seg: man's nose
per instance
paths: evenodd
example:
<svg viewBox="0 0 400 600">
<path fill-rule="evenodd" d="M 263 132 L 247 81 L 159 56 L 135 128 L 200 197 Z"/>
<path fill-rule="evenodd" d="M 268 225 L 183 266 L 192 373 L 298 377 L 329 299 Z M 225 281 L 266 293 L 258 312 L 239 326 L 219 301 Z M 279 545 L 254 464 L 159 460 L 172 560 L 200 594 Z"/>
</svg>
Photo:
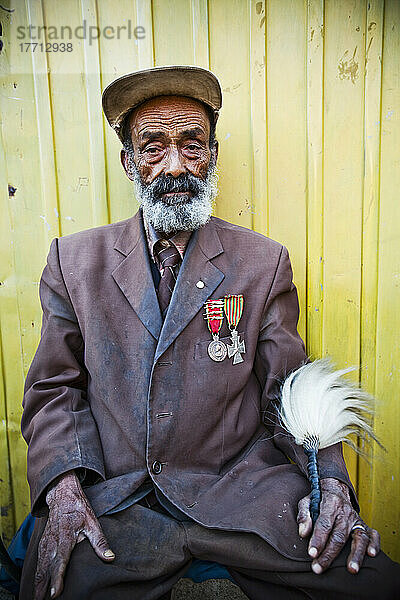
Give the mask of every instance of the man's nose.
<svg viewBox="0 0 400 600">
<path fill-rule="evenodd" d="M 181 159 L 181 156 L 177 148 L 171 147 L 166 160 L 166 166 L 164 172 L 165 175 L 170 175 L 176 178 L 177 177 L 186 171 Z"/>
</svg>

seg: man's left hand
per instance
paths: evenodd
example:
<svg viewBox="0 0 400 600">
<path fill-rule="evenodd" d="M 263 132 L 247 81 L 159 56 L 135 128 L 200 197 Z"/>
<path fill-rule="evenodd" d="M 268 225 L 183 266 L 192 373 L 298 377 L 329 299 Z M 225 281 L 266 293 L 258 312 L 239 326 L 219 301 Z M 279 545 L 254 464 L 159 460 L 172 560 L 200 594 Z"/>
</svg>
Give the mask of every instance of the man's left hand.
<svg viewBox="0 0 400 600">
<path fill-rule="evenodd" d="M 321 479 L 321 488 L 322 496 L 320 506 L 320 513 L 314 527 L 308 548 L 309 555 L 313 558 L 312 567 L 314 573 L 319 574 L 326 570 L 340 552 L 350 536 L 352 536 L 351 550 L 347 562 L 347 568 L 349 572 L 354 574 L 358 572 L 362 564 L 366 552 L 372 557 L 377 555 L 380 550 L 380 537 L 377 531 L 368 527 L 362 520 L 352 506 L 348 487 L 340 481 L 332 478 Z M 297 520 L 299 527 L 299 535 L 304 538 L 311 534 L 312 528 L 312 522 L 309 510 L 310 502 L 310 495 L 300 500 L 298 507 L 298 515 Z"/>
</svg>

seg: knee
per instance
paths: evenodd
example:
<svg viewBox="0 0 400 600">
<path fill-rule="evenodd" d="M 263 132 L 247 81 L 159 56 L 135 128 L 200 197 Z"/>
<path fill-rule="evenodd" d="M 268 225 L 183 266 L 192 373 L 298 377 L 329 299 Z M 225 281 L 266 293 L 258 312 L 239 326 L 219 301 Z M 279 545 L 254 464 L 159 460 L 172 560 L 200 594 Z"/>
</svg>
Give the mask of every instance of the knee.
<svg viewBox="0 0 400 600">
<path fill-rule="evenodd" d="M 379 597 L 379 600 L 400 600 L 400 565 L 391 560 L 385 553 L 381 552 L 374 558 L 367 558 L 366 563 L 362 568 L 359 575 L 364 574 L 363 594 L 359 597 L 367 600 L 375 600 Z"/>
</svg>

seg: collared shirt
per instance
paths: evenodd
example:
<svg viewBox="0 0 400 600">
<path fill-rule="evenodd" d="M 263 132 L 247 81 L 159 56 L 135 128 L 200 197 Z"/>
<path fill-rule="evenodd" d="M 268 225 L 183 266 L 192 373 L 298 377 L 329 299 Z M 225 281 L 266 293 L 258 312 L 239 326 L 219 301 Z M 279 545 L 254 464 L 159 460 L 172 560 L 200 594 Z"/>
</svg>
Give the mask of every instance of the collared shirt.
<svg viewBox="0 0 400 600">
<path fill-rule="evenodd" d="M 155 244 L 159 241 L 167 247 L 171 241 L 175 245 L 180 255 L 182 260 L 190 238 L 192 233 L 191 231 L 179 231 L 167 238 L 162 236 L 159 232 L 157 232 L 151 224 L 146 221 L 144 217 L 143 218 L 144 226 L 146 234 L 147 242 L 150 256 L 162 274 L 162 269 L 160 266 L 157 253 L 155 251 Z"/>
</svg>

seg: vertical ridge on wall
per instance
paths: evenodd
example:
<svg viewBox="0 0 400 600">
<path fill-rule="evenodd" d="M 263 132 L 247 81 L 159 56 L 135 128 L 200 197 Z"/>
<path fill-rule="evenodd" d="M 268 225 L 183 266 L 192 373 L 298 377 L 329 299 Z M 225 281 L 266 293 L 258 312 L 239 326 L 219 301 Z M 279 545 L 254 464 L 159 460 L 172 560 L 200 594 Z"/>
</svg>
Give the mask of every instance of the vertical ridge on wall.
<svg viewBox="0 0 400 600">
<path fill-rule="evenodd" d="M 105 164 L 104 141 L 102 124 L 103 120 L 100 100 L 101 96 L 101 90 L 98 39 L 91 45 L 86 38 L 83 42 L 84 85 L 86 92 L 88 143 L 89 162 L 88 169 L 88 177 L 90 184 L 90 203 L 93 226 L 99 226 L 109 222 L 110 218 L 107 199 L 105 175 Z M 96 0 L 80 0 L 82 20 L 86 20 L 89 27 L 98 27 Z"/>
<path fill-rule="evenodd" d="M 6 344 L 7 336 L 12 334 L 15 323 L 15 304 L 16 300 L 15 279 L 13 275 L 14 266 L 12 247 L 10 237 L 11 224 L 9 217 L 8 207 L 2 200 L 6 198 L 7 182 L 6 164 L 1 127 L 0 132 L 0 189 L 4 191 L 1 196 L 0 248 L 2 258 L 0 280 L 0 299 L 1 303 L 0 318 L 0 375 L 1 379 L 0 396 L 0 502 L 1 511 L 0 533 L 6 541 L 10 541 L 15 530 L 15 505 L 13 493 L 10 464 L 10 456 L 11 452 L 8 423 L 8 409 L 7 404 L 11 401 L 10 392 L 6 379 L 7 365 L 7 358 L 14 358 L 18 361 L 20 356 L 19 339 L 20 332 L 18 328 L 14 331 L 14 339 L 10 339 Z M 3 111 L 0 111 L 0 125 L 2 118 Z M 7 346 L 7 356 L 3 350 Z"/>
<path fill-rule="evenodd" d="M 153 20 L 153 13 L 152 0 L 135 0 L 136 5 L 136 9 L 135 13 L 136 17 L 136 25 L 145 27 L 145 37 L 140 40 L 140 43 L 137 43 L 138 59 L 138 69 L 145 69 L 154 66 L 154 58 L 155 54 L 154 45 Z"/>
<path fill-rule="evenodd" d="M 341 366 L 359 365 L 360 327 L 359 316 L 361 297 L 361 252 L 362 218 L 363 146 L 362 140 L 364 103 L 364 72 L 365 56 L 364 51 L 365 3 L 350 4 L 345 0 L 325 4 L 325 69 L 324 126 L 324 277 L 323 354 L 328 354 Z M 346 448 L 345 455 L 356 485 L 357 457 L 352 451 Z"/>
<path fill-rule="evenodd" d="M 73 233 L 80 229 L 85 229 L 96 225 L 92 210 L 86 207 L 92 208 L 95 183 L 90 174 L 90 154 L 88 112 L 86 89 L 84 46 L 87 40 L 73 38 L 73 51 L 64 53 L 48 52 L 48 65 L 50 72 L 50 84 L 54 130 L 54 143 L 56 154 L 56 164 L 59 186 L 59 201 L 61 232 L 62 235 Z M 61 28 L 67 23 L 75 30 L 82 21 L 80 1 L 76 0 L 72 2 L 56 4 L 44 1 L 44 22 L 47 27 L 54 26 L 61 32 Z M 69 152 L 62 151 L 69 147 Z M 46 41 L 50 41 L 46 33 Z"/>
<path fill-rule="evenodd" d="M 269 4 L 268 0 L 265 0 L 264 10 L 265 14 L 264 28 L 265 44 L 265 73 L 264 77 L 265 81 L 264 91 L 265 95 L 265 117 L 266 121 L 265 128 L 265 156 L 266 162 L 265 181 L 266 185 L 264 207 L 265 216 L 264 220 L 266 225 L 266 232 L 269 237 L 270 233 L 270 223 L 269 218 L 270 210 L 268 178 L 269 166 L 268 144 L 269 134 L 268 125 L 269 121 L 268 114 L 268 72 L 269 66 L 268 43 L 268 38 L 267 25 L 269 18 Z"/>
<path fill-rule="evenodd" d="M 143 69 L 153 66 L 152 10 L 150 0 L 122 0 L 117 3 L 111 3 L 106 0 L 97 0 L 98 25 L 103 31 L 105 26 L 118 27 L 128 27 L 130 20 L 131 29 L 137 26 L 143 27 L 145 37 L 141 39 L 127 39 L 126 32 L 118 38 L 110 39 L 100 38 L 99 43 L 101 86 L 103 91 L 113 79 L 139 69 Z M 120 161 L 121 144 L 103 115 L 103 125 L 105 144 L 105 154 L 107 193 L 109 208 L 109 220 L 113 222 L 128 218 L 137 209 L 137 204 L 134 198 L 132 184 L 124 174 Z M 96 101 L 100 104 L 100 98 Z"/>
<path fill-rule="evenodd" d="M 207 0 L 191 0 L 190 4 L 191 14 L 191 28 L 193 40 L 193 64 L 205 68 L 209 68 L 209 54 L 208 31 L 208 5 Z"/>
<path fill-rule="evenodd" d="M 265 55 L 266 47 L 265 24 L 266 17 L 264 1 L 250 0 L 250 84 L 251 102 L 250 106 L 251 134 L 251 157 L 252 173 L 251 214 L 252 218 L 251 227 L 260 233 L 268 235 L 267 178 L 266 136 L 266 64 Z"/>
<path fill-rule="evenodd" d="M 17 44 L 11 42 L 11 33 L 17 26 L 26 27 L 28 22 L 26 3 L 19 3 L 6 18 L 2 12 L 3 35 L 2 40 L 4 44 L 0 60 L 1 78 L 0 111 L 2 116 L 1 137 L 4 158 L 6 159 L 4 175 L 7 180 L 2 191 L 4 239 L 4 261 L 0 264 L 4 274 L 1 304 L 1 330 L 3 350 L 7 348 L 3 358 L 4 378 L 6 393 L 6 419 L 11 479 L 11 496 L 16 504 L 6 510 L 14 512 L 16 526 L 20 523 L 30 509 L 26 476 L 26 446 L 20 434 L 21 407 L 23 383 L 40 333 L 41 313 L 37 297 L 39 274 L 42 268 L 45 255 L 44 246 L 49 224 L 43 211 L 42 188 L 40 178 L 40 165 L 37 149 L 38 128 L 34 98 L 35 92 L 32 71 L 32 61 L 30 53 L 22 52 Z M 10 194 L 6 192 L 10 185 Z"/>
<path fill-rule="evenodd" d="M 7 458 L 1 460 L 0 473 L 0 505 L 1 509 L 0 536 L 4 539 L 5 543 L 10 543 L 15 529 L 15 518 L 14 509 L 15 503 L 13 499 L 9 457 L 10 450 L 8 437 L 7 422 L 6 390 L 4 384 L 3 349 L 0 338 L 0 375 L 2 384 L 0 390 L 0 456 Z"/>
<path fill-rule="evenodd" d="M 324 89 L 324 0 L 307 0 L 307 66 L 306 70 L 307 74 L 306 88 L 307 96 L 307 254 L 306 280 L 307 284 L 307 334 L 306 338 L 308 352 L 311 357 L 322 357 L 323 288 L 323 231 L 324 215 L 323 192 L 323 146 L 324 126 L 323 121 Z"/>
<path fill-rule="evenodd" d="M 268 135 L 267 141 L 268 165 L 268 184 L 269 235 L 288 247 L 294 273 L 294 280 L 298 290 L 301 309 L 299 325 L 300 333 L 305 340 L 306 322 L 305 299 L 306 279 L 306 182 L 306 41 L 304 33 L 306 29 L 306 6 L 303 0 L 268 0 L 268 17 L 266 25 L 267 49 L 268 60 L 267 67 L 267 95 Z"/>
<path fill-rule="evenodd" d="M 366 51 L 365 55 L 364 132 L 364 158 L 363 205 L 362 211 L 363 223 L 361 258 L 362 270 L 360 324 L 360 347 L 361 385 L 372 394 L 376 393 L 375 371 L 376 367 L 376 341 L 378 278 L 379 234 L 380 141 L 381 129 L 381 80 L 384 12 L 384 2 L 370 1 L 367 6 L 365 29 L 366 33 L 365 42 Z M 359 490 L 362 513 L 367 522 L 371 522 L 375 491 L 371 484 L 372 471 L 370 465 L 362 458 L 359 462 Z M 378 461 L 382 457 L 382 451 L 376 447 Z M 371 461 L 374 455 L 373 446 L 369 451 Z"/>
<path fill-rule="evenodd" d="M 400 130 L 400 4 L 397 0 L 385 0 L 384 37 L 382 63 L 382 82 L 380 176 L 379 208 L 378 263 L 379 282 L 377 304 L 376 366 L 375 377 L 378 402 L 375 418 L 375 430 L 387 449 L 387 453 L 377 461 L 374 456 L 372 488 L 374 495 L 371 520 L 379 529 L 383 539 L 383 549 L 393 557 L 400 558 L 399 530 L 400 516 L 400 405 L 399 400 L 400 378 L 400 346 L 399 342 L 400 320 L 400 237 L 399 233 L 400 215 L 399 193 L 400 185 L 400 165 L 399 160 Z"/>
<path fill-rule="evenodd" d="M 249 75 L 250 55 L 250 21 L 247 1 L 231 0 L 228 8 L 226 0 L 214 0 L 209 4 L 210 52 L 210 68 L 220 80 L 223 96 L 223 107 L 218 123 L 218 136 L 220 147 L 219 170 L 219 193 L 216 206 L 218 216 L 243 226 L 251 228 L 252 217 L 251 210 L 252 164 L 250 118 L 250 79 Z"/>
<path fill-rule="evenodd" d="M 57 178 L 54 151 L 53 120 L 52 116 L 48 72 L 47 53 L 31 52 L 35 105 L 38 134 L 38 156 L 40 167 L 40 177 L 42 212 L 46 224 L 43 249 L 45 254 L 53 237 L 60 235 L 59 210 Z M 36 23 L 40 26 L 44 26 L 42 0 L 26 0 L 28 23 Z"/>
<path fill-rule="evenodd" d="M 162 0 L 153 0 L 153 16 L 154 32 L 158 32 L 154 35 L 154 45 L 155 65 L 193 64 L 194 60 L 194 41 L 192 33 L 192 13 L 191 0 L 174 0 L 174 6 L 175 18 L 171 18 L 171 8 L 169 3 Z M 170 43 L 172 38 L 175 43 Z M 185 60 L 181 61 L 184 56 Z"/>
</svg>

